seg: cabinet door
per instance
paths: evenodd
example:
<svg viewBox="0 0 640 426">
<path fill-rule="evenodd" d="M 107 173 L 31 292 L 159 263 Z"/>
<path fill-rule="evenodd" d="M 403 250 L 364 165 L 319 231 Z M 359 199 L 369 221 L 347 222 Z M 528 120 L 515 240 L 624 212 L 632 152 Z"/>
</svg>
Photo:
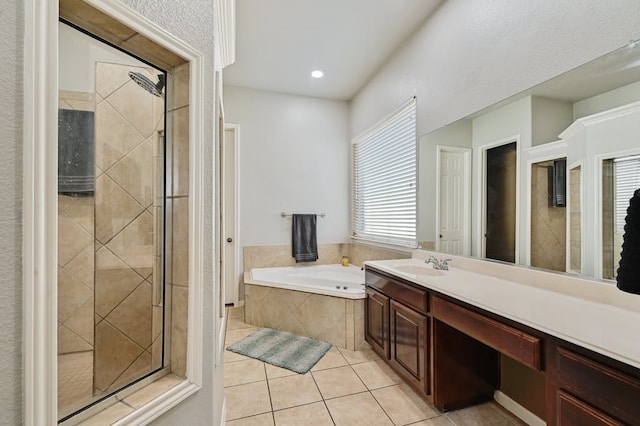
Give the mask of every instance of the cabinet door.
<svg viewBox="0 0 640 426">
<path fill-rule="evenodd" d="M 372 349 L 384 358 L 389 359 L 389 298 L 383 294 L 367 287 L 366 291 L 367 297 L 365 307 L 365 340 L 371 345 Z"/>
<path fill-rule="evenodd" d="M 427 351 L 429 339 L 429 318 L 391 299 L 390 305 L 391 323 L 391 363 L 402 376 L 424 391 L 425 394 L 429 394 L 428 377 L 427 371 L 428 367 Z"/>
<path fill-rule="evenodd" d="M 581 426 L 585 425 L 602 426 L 623 426 L 623 424 L 604 413 L 564 391 L 560 390 L 557 395 L 558 407 L 558 425 L 563 426 Z"/>
</svg>

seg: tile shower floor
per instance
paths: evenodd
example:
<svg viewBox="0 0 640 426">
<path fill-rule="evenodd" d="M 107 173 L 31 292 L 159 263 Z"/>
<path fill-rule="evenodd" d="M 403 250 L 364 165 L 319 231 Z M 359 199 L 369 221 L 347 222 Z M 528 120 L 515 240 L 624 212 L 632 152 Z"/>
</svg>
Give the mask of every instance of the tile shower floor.
<svg viewBox="0 0 640 426">
<path fill-rule="evenodd" d="M 225 350 L 224 380 L 228 426 L 297 425 L 330 425 L 345 426 L 364 425 L 368 426 L 385 425 L 460 426 L 483 425 L 499 426 L 524 425 L 520 420 L 493 402 L 444 414 L 439 413 L 433 406 L 423 400 L 371 350 L 353 351 L 333 347 L 308 374 L 303 375 Z M 252 333 L 256 328 L 243 322 L 244 313 L 243 308 L 228 308 L 228 319 L 226 335 L 226 346 Z"/>
</svg>

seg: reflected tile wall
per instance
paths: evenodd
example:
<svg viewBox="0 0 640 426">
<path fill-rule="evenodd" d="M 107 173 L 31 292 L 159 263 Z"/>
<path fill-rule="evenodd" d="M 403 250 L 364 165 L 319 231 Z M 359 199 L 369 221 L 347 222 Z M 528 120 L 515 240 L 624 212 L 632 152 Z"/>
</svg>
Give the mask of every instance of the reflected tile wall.
<svg viewBox="0 0 640 426">
<path fill-rule="evenodd" d="M 531 213 L 531 266 L 560 271 L 566 271 L 566 208 L 549 206 L 549 181 L 548 168 L 554 163 L 550 162 L 532 164 Z"/>
<path fill-rule="evenodd" d="M 581 218 L 582 220 L 581 183 L 582 175 L 580 166 L 570 169 L 570 266 L 571 270 L 576 272 L 581 273 L 582 269 L 581 264 Z"/>
<path fill-rule="evenodd" d="M 93 327 L 94 305 L 94 197 L 75 197 L 59 194 L 58 199 L 58 304 L 58 354 L 63 354 L 94 350 L 94 331 Z M 93 93 L 66 91 L 60 90 L 59 95 L 59 108 L 70 110 L 95 111 L 95 97 Z"/>
</svg>

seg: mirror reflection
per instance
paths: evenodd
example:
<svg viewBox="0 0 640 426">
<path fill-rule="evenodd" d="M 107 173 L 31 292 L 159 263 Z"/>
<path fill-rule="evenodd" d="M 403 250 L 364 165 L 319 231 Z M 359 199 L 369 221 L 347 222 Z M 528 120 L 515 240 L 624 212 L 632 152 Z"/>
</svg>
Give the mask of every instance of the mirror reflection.
<svg viewBox="0 0 640 426">
<path fill-rule="evenodd" d="M 494 259 L 556 271 L 575 273 L 597 278 L 614 279 L 620 252 L 626 207 L 634 189 L 640 187 L 638 165 L 640 150 L 637 137 L 640 132 L 640 47 L 631 44 L 454 123 L 419 138 L 419 216 L 418 239 L 421 247 L 449 253 Z M 633 172 L 615 172 L 625 167 Z"/>
<path fill-rule="evenodd" d="M 165 108 L 164 89 L 165 73 L 71 27 L 60 23 L 58 154 L 58 410 L 61 419 L 163 367 L 164 223 L 164 126 Z"/>
</svg>

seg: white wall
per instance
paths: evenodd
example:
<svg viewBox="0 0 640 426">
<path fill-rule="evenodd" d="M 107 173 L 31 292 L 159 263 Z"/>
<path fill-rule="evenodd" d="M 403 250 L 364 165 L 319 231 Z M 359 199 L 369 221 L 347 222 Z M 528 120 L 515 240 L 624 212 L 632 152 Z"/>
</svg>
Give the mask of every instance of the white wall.
<svg viewBox="0 0 640 426">
<path fill-rule="evenodd" d="M 532 114 L 531 118 L 532 124 L 532 146 L 535 146 L 559 140 L 559 134 L 569 126 L 573 121 L 573 105 L 569 102 L 537 96 L 532 96 Z"/>
<path fill-rule="evenodd" d="M 348 107 L 346 102 L 283 94 L 229 86 L 224 87 L 225 121 L 239 125 L 240 131 L 239 168 L 239 226 L 241 230 L 240 245 L 282 245 L 291 243 L 291 218 L 282 218 L 279 213 L 326 213 L 326 218 L 318 218 L 318 244 L 345 242 L 349 234 L 350 158 L 348 131 Z"/>
<path fill-rule="evenodd" d="M 582 100 L 573 104 L 573 117 L 576 119 L 604 111 L 630 103 L 640 100 L 640 82 L 635 82 L 617 89 Z"/>
<path fill-rule="evenodd" d="M 22 424 L 22 352 L 23 332 L 22 309 L 22 210 L 23 90 L 23 62 L 24 0 L 8 0 L 3 2 L 0 17 L 0 28 L 2 28 L 2 41 L 0 45 L 0 99 L 0 139 L 2 143 L 2 155 L 0 155 L 0 182 L 2 182 L 2 195 L 0 199 L 0 262 L 2 273 L 0 273 L 0 414 L 0 425 L 15 425 Z"/>
<path fill-rule="evenodd" d="M 538 0 L 534 1 L 492 0 L 475 1 L 459 0 L 447 0 L 369 82 L 351 102 L 351 135 L 357 135 L 377 121 L 391 112 L 412 96 L 417 95 L 418 135 L 422 135 L 448 124 L 620 47 L 640 37 L 640 9 L 636 0 Z"/>
</svg>

